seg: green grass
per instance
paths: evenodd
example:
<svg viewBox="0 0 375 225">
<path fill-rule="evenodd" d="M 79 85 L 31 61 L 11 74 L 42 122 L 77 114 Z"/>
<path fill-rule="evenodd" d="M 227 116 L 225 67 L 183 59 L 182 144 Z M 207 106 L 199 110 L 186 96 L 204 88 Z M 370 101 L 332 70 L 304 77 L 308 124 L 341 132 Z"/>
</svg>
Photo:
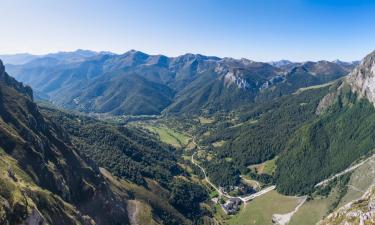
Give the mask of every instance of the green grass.
<svg viewBox="0 0 375 225">
<path fill-rule="evenodd" d="M 150 206 L 145 203 L 141 201 L 135 200 L 130 200 L 128 203 L 128 208 L 129 210 L 129 206 L 134 208 L 135 218 L 135 222 L 139 224 L 148 225 L 156 225 L 157 223 L 153 220 L 152 215 L 152 210 Z"/>
<path fill-rule="evenodd" d="M 210 124 L 214 122 L 214 119 L 202 117 L 199 117 L 199 122 L 202 124 Z"/>
<path fill-rule="evenodd" d="M 326 83 L 318 85 L 309 86 L 307 87 L 300 88 L 293 94 L 298 94 L 304 91 L 315 89 L 317 89 L 329 86 L 336 82 L 338 80 L 336 80 Z"/>
<path fill-rule="evenodd" d="M 50 223 L 48 216 L 53 213 L 57 213 L 63 217 L 60 218 L 70 218 L 71 222 L 66 223 L 78 224 L 76 210 L 73 206 L 65 202 L 58 197 L 47 190 L 43 189 L 35 184 L 29 175 L 22 169 L 14 158 L 4 152 L 4 150 L 0 148 L 0 217 L 0 224 L 6 224 L 11 217 L 16 218 L 24 218 L 30 214 L 33 207 L 38 206 L 39 210 L 43 213 L 48 222 Z M 4 205 L 8 205 L 12 208 L 17 207 L 17 210 L 12 211 L 8 216 L 1 211 Z M 12 171 L 14 178 L 9 175 L 9 171 Z M 15 225 L 15 220 L 10 223 Z"/>
<path fill-rule="evenodd" d="M 373 183 L 374 181 L 373 177 L 375 177 L 375 159 L 374 161 L 373 159 L 368 161 L 364 164 L 357 168 L 352 174 L 348 183 L 348 187 L 349 187 L 347 192 L 340 202 L 339 206 L 343 206 L 347 203 L 359 198 L 363 195 L 363 192 L 367 190 Z"/>
<path fill-rule="evenodd" d="M 181 133 L 164 126 L 156 126 L 146 125 L 145 128 L 155 133 L 160 137 L 160 141 L 172 145 L 172 146 L 180 148 L 186 146 L 189 142 L 190 138 L 187 136 Z"/>
<path fill-rule="evenodd" d="M 218 192 L 215 190 L 211 192 L 210 193 L 210 198 L 215 198 L 219 196 Z"/>
<path fill-rule="evenodd" d="M 221 141 L 217 141 L 211 144 L 215 147 L 220 147 L 224 145 L 226 141 L 222 140 Z"/>
<path fill-rule="evenodd" d="M 272 215 L 276 213 L 280 214 L 284 214 L 293 211 L 298 204 L 298 199 L 294 197 L 286 196 L 280 194 L 275 191 L 272 191 L 268 193 L 247 203 L 247 204 L 238 214 L 233 216 L 227 223 L 229 225 L 273 225 L 272 220 Z"/>
<path fill-rule="evenodd" d="M 292 218 L 289 225 L 297 225 L 302 224 L 311 225 L 315 224 L 328 214 L 331 209 L 332 204 L 336 201 L 339 196 L 338 190 L 334 189 L 327 198 L 317 198 L 313 200 L 306 202 Z M 352 174 L 349 181 L 348 185 L 357 189 L 362 190 L 366 190 L 370 187 L 373 182 L 373 179 L 369 179 L 369 177 L 374 177 L 373 169 L 375 168 L 375 161 L 370 160 L 355 170 Z M 352 201 L 361 197 L 363 193 L 353 189 L 349 187 L 347 192 L 341 200 L 338 206 L 338 208 Z"/>
<path fill-rule="evenodd" d="M 273 158 L 275 159 L 268 160 L 262 163 L 249 166 L 249 167 L 252 171 L 257 173 L 258 174 L 266 174 L 273 175 L 276 169 L 276 161 L 277 157 Z"/>
<path fill-rule="evenodd" d="M 277 160 L 276 156 L 274 159 L 270 160 L 269 160 L 265 162 L 264 163 L 263 173 L 266 174 L 273 175 L 275 171 L 276 167 L 276 158 Z"/>
<path fill-rule="evenodd" d="M 305 202 L 293 216 L 289 224 L 287 225 L 314 225 L 327 214 L 328 211 L 330 206 L 334 201 L 334 199 L 331 195 L 330 197 L 322 199 L 318 199 Z"/>
<path fill-rule="evenodd" d="M 110 186 L 115 192 L 119 192 L 132 193 L 134 199 L 143 202 L 146 207 L 148 206 L 155 210 L 157 210 L 161 213 L 167 215 L 173 215 L 173 218 L 177 218 L 182 221 L 185 221 L 185 223 L 188 223 L 181 213 L 178 212 L 173 206 L 169 204 L 168 199 L 170 193 L 162 187 L 155 181 L 151 180 L 147 180 L 147 185 L 149 189 L 143 187 L 127 181 L 125 180 L 118 179 L 111 174 L 110 172 L 103 168 L 100 168 L 101 173 L 104 177 Z M 144 215 L 140 215 L 143 221 L 149 218 L 146 212 L 146 215 L 142 213 Z M 129 198 L 129 195 L 124 197 Z"/>
<path fill-rule="evenodd" d="M 226 213 L 225 215 L 225 213 L 219 204 L 215 204 L 214 206 L 214 210 L 215 210 L 214 216 L 217 221 L 222 222 L 219 224 L 223 224 L 224 222 L 225 221 L 230 218 Z"/>
</svg>

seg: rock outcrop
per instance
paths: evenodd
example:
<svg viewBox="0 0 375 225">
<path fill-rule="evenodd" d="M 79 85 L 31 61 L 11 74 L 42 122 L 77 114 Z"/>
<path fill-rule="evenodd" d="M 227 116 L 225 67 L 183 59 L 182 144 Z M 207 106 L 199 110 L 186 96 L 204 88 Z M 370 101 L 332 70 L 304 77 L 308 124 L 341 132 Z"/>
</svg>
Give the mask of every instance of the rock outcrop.
<svg viewBox="0 0 375 225">
<path fill-rule="evenodd" d="M 318 223 L 318 225 L 339 224 L 375 224 L 375 186 L 373 186 L 359 199 L 349 203 L 330 214 L 323 220 Z"/>
<path fill-rule="evenodd" d="M 347 79 L 348 82 L 351 86 L 353 91 L 354 91 L 359 94 L 360 97 L 366 97 L 375 107 L 375 51 L 373 51 L 373 52 L 366 56 L 362 61 L 350 74 Z"/>
</svg>

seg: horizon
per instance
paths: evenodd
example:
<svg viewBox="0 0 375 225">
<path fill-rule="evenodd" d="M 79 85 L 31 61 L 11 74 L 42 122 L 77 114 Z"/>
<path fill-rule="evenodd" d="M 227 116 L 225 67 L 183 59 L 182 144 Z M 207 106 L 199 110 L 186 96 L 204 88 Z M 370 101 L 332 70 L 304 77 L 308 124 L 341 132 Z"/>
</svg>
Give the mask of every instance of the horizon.
<svg viewBox="0 0 375 225">
<path fill-rule="evenodd" d="M 50 54 L 69 53 L 71 53 L 79 51 L 89 51 L 94 52 L 99 54 L 102 53 L 107 53 L 117 55 L 122 55 L 132 51 L 140 52 L 146 54 L 150 56 L 156 56 L 160 55 L 165 56 L 171 58 L 177 57 L 189 54 L 197 55 L 201 55 L 207 57 L 217 57 L 221 59 L 227 58 L 231 58 L 237 60 L 245 59 L 248 60 L 257 62 L 268 63 L 283 61 L 289 61 L 293 63 L 300 63 L 311 62 L 326 61 L 331 62 L 338 61 L 350 63 L 358 62 L 362 60 L 367 54 L 362 57 L 362 58 L 355 60 L 346 61 L 338 58 L 333 60 L 329 60 L 323 59 L 314 60 L 296 61 L 285 58 L 267 61 L 259 61 L 248 58 L 237 58 L 229 56 L 219 57 L 220 56 L 211 55 L 207 55 L 199 53 L 193 53 L 187 52 L 183 54 L 174 56 L 172 56 L 164 54 L 151 54 L 147 52 L 134 49 L 130 49 L 124 52 L 120 52 L 120 53 L 104 50 L 100 51 L 96 51 L 88 49 L 74 49 L 76 50 L 68 51 L 64 51 L 50 52 L 43 54 L 34 54 L 27 52 L 23 52 L 8 54 L 4 54 L 0 53 L 0 56 L 9 56 L 24 55 L 22 54 L 39 57 L 44 57 Z M 0 60 L 2 60 L 1 57 Z"/>
<path fill-rule="evenodd" d="M 225 2 L 191 0 L 190 2 L 159 0 L 150 2 L 142 1 L 76 1 L 70 0 L 62 2 L 6 0 L 0 9 L 0 13 L 7 19 L 5 28 L 0 40 L 0 54 L 14 54 L 25 53 L 40 55 L 62 51 L 69 52 L 78 49 L 89 49 L 93 51 L 109 51 L 119 55 L 133 48 L 152 55 L 159 54 L 173 57 L 189 53 L 223 57 L 242 58 L 265 62 L 283 60 L 288 60 L 296 62 L 326 60 L 356 61 L 361 59 L 375 48 L 375 32 L 374 25 L 367 21 L 375 21 L 375 2 L 368 0 L 336 0 L 324 1 L 320 0 L 286 1 L 269 0 L 265 1 L 257 0 L 250 1 L 240 0 Z"/>
</svg>

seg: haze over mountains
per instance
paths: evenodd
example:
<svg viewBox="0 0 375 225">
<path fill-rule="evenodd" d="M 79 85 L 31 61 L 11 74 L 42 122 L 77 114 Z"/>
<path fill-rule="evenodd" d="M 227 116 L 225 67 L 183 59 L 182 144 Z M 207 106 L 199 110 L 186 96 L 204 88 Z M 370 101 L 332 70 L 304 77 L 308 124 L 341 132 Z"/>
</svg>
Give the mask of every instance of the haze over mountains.
<svg viewBox="0 0 375 225">
<path fill-rule="evenodd" d="M 31 86 L 36 92 L 38 97 L 45 98 L 60 106 L 85 112 L 108 113 L 115 115 L 154 115 L 162 112 L 171 113 L 184 113 L 213 112 L 222 110 L 227 111 L 240 107 L 244 104 L 253 103 L 292 93 L 299 88 L 319 84 L 337 79 L 345 75 L 355 66 L 357 62 L 347 63 L 339 61 L 331 62 L 325 61 L 298 63 L 284 61 L 269 63 L 256 62 L 245 59 L 222 58 L 205 56 L 197 54 L 187 54 L 176 57 L 168 57 L 161 55 L 150 55 L 134 50 L 119 55 L 102 52 L 98 53 L 89 51 L 79 50 L 75 52 L 64 52 L 31 58 L 24 64 L 15 65 L 7 64 L 7 70 L 20 81 Z"/>
<path fill-rule="evenodd" d="M 147 54 L 133 50 L 121 55 L 83 51 L 53 54 L 33 59 L 25 64 L 13 65 L 0 66 L 0 169 L 0 223 L 19 224 L 31 222 L 58 224 L 135 224 L 142 219 L 150 224 L 217 224 L 217 205 L 210 200 L 219 193 L 206 183 L 205 173 L 211 182 L 234 195 L 240 190 L 246 194 L 255 192 L 254 186 L 244 187 L 243 176 L 249 177 L 261 187 L 276 186 L 276 190 L 282 195 L 309 196 L 311 203 L 333 198 L 327 210 L 320 210 L 312 220 L 316 223 L 339 205 L 346 193 L 344 187 L 355 178 L 348 174 L 322 187 L 315 185 L 371 156 L 375 147 L 375 81 L 375 51 L 368 55 L 359 63 L 330 62 L 326 61 L 295 63 L 286 61 L 270 63 L 256 62 L 245 59 L 222 58 L 191 54 L 174 57 Z M 103 121 L 88 117 L 92 113 L 105 113 L 113 116 L 162 114 L 154 121 L 128 124 L 114 120 Z M 37 91 L 38 96 L 66 109 L 82 111 L 88 115 L 36 105 L 33 101 L 33 90 L 10 77 L 8 72 Z M 273 169 L 266 173 L 253 168 L 273 161 Z M 196 160 L 206 170 L 204 174 L 191 161 L 195 153 L 199 153 Z M 178 139 L 180 148 L 169 145 L 168 139 Z M 177 136 L 185 136 L 187 141 L 184 145 Z M 139 207 L 143 209 L 144 214 L 138 214 Z"/>
</svg>

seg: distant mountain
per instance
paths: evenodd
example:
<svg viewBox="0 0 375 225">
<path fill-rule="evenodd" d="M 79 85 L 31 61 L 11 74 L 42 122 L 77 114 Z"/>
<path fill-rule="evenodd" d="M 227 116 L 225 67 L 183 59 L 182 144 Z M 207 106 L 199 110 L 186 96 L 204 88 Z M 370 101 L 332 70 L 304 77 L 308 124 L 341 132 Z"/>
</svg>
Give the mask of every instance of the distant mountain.
<svg viewBox="0 0 375 225">
<path fill-rule="evenodd" d="M 38 56 L 26 53 L 21 53 L 19 54 L 1 55 L 0 56 L 0 60 L 1 58 L 4 63 L 5 64 L 9 64 L 18 65 L 27 63 L 38 57 Z"/>
<path fill-rule="evenodd" d="M 267 62 L 270 64 L 276 67 L 288 70 L 289 69 L 290 69 L 300 63 L 290 61 L 288 60 L 280 60 L 278 61 L 273 61 Z"/>
<path fill-rule="evenodd" d="M 59 61 L 63 61 L 68 63 L 73 62 L 83 61 L 84 59 L 92 57 L 97 55 L 100 54 L 100 53 L 88 50 L 83 50 L 79 49 L 73 52 L 61 52 L 48 54 L 41 56 L 44 58 L 51 58 L 55 59 Z"/>
<path fill-rule="evenodd" d="M 348 68 L 353 69 L 361 62 L 359 61 L 355 61 L 347 62 L 339 60 L 333 60 L 335 61 L 331 61 L 334 63 Z"/>
<path fill-rule="evenodd" d="M 78 49 L 78 50 L 71 52 L 64 52 L 52 53 L 44 55 L 33 55 L 28 53 L 12 54 L 0 55 L 0 59 L 5 63 L 3 64 L 20 65 L 25 64 L 30 62 L 36 59 L 43 58 L 52 58 L 57 60 L 58 61 L 63 61 L 68 63 L 70 62 L 74 62 L 81 61 L 87 58 L 92 57 L 99 54 L 108 54 L 112 55 L 115 53 L 107 52 L 96 52 L 88 50 L 84 50 Z"/>
<path fill-rule="evenodd" d="M 191 113 L 214 112 L 233 109 L 293 92 L 302 87 L 324 83 L 341 77 L 349 73 L 350 69 L 339 64 L 323 61 L 297 64 L 286 61 L 270 64 L 241 59 L 211 57 L 197 54 L 187 54 L 176 57 L 169 57 L 162 55 L 149 55 L 138 51 L 132 50 L 121 55 L 109 54 L 78 50 L 72 53 L 63 53 L 51 54 L 31 61 L 23 65 L 8 65 L 7 70 L 19 80 L 31 86 L 38 92 L 38 96 L 49 96 L 50 100 L 56 104 L 71 109 L 77 109 L 85 112 L 108 113 L 116 115 L 129 114 L 134 115 L 168 113 Z"/>
</svg>

